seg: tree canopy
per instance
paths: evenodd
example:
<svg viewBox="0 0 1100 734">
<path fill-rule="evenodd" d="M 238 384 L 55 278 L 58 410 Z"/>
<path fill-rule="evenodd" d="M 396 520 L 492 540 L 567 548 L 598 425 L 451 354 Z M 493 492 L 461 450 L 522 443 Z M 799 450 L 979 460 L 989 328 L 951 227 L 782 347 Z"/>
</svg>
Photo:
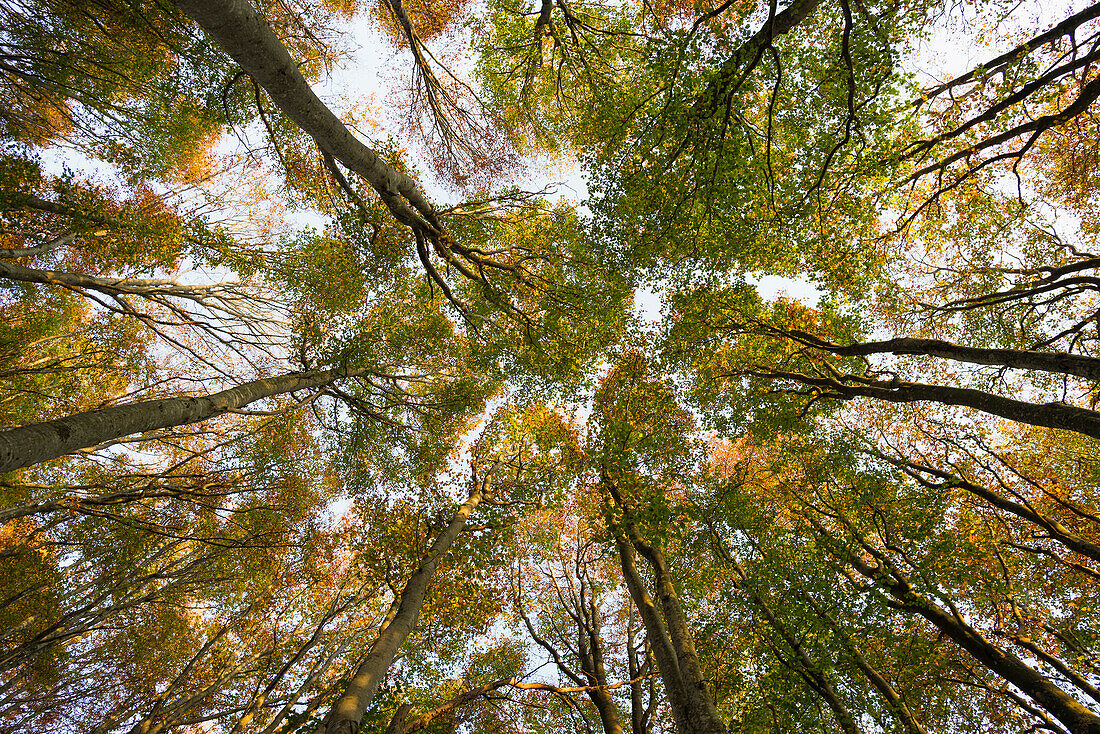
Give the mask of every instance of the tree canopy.
<svg viewBox="0 0 1100 734">
<path fill-rule="evenodd" d="M 0 731 L 268 734 L 444 733 L 525 734 L 1005 733 L 1100 734 L 1100 4 L 921 0 L 493 0 L 432 4 L 417 0 L 27 0 L 0 9 Z"/>
</svg>

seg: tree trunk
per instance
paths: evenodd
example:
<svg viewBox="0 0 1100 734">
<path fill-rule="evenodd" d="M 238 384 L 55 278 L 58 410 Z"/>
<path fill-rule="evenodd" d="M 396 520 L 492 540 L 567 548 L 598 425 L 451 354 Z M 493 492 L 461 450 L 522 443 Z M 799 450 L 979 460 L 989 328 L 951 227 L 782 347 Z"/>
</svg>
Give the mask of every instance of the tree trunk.
<svg viewBox="0 0 1100 734">
<path fill-rule="evenodd" d="M 205 285 L 192 285 L 182 284 L 172 279 L 118 278 L 95 276 L 78 273 L 30 268 L 0 260 L 0 278 L 22 282 L 58 285 L 76 290 L 93 290 L 112 296 L 128 295 L 141 296 L 166 296 L 184 298 L 199 301 L 224 294 L 228 288 L 237 284 L 232 283 Z"/>
<path fill-rule="evenodd" d="M 355 138 L 347 128 L 315 94 L 280 40 L 247 0 L 174 0 L 177 6 L 200 25 L 267 93 L 278 107 L 296 124 L 314 139 L 320 148 L 363 178 L 380 196 L 397 219 L 420 233 L 431 236 L 440 234 L 441 229 L 433 208 L 412 178 L 386 164 L 375 152 Z"/>
<path fill-rule="evenodd" d="M 922 616 L 952 639 L 978 661 L 1032 698 L 1062 723 L 1073 734 L 1100 734 L 1100 718 L 1054 683 L 1036 671 L 1014 655 L 1000 649 L 971 627 L 939 607 L 921 598 L 902 601 L 906 608 Z"/>
<path fill-rule="evenodd" d="M 656 659 L 657 665 L 673 715 L 677 730 L 681 734 L 692 734 L 694 730 L 687 713 L 691 706 L 684 688 L 675 651 L 655 603 L 648 593 L 635 563 L 633 547 L 624 538 L 616 537 L 616 541 L 625 583 L 638 611 Z"/>
<path fill-rule="evenodd" d="M 624 734 L 618 710 L 613 697 L 607 687 L 607 681 L 606 672 L 595 620 L 592 625 L 587 631 L 590 637 L 591 644 L 589 657 L 592 664 L 590 670 L 582 668 L 586 674 L 590 676 L 597 687 L 592 688 L 588 693 L 590 699 L 595 706 L 599 715 L 604 734 Z"/>
<path fill-rule="evenodd" d="M 697 732 L 725 732 L 726 728 L 719 717 L 710 692 L 705 681 L 690 629 L 681 607 L 662 549 L 657 545 L 645 544 L 634 531 L 633 545 L 648 562 L 653 573 L 657 592 L 666 626 L 678 659 L 680 673 L 685 689 L 692 703 L 693 719 Z"/>
<path fill-rule="evenodd" d="M 775 370 L 743 370 L 744 374 L 771 380 L 784 379 L 825 389 L 824 397 L 846 400 L 858 397 L 868 397 L 897 403 L 918 402 L 937 402 L 943 404 L 967 407 L 1022 423 L 1077 432 L 1095 438 L 1100 438 L 1100 413 L 1060 402 L 1037 404 L 1012 399 L 970 388 L 961 388 L 897 380 L 877 381 L 848 375 L 844 381 L 832 378 L 814 377 L 798 373 Z"/>
<path fill-rule="evenodd" d="M 891 353 L 897 355 L 925 355 L 969 363 L 1040 371 L 1077 376 L 1100 382 L 1100 359 L 1077 354 L 1040 352 L 1024 350 L 980 348 L 964 346 L 941 340 L 918 338 L 898 338 L 876 342 L 868 342 L 845 345 L 833 344 L 802 331 L 790 331 L 790 335 L 797 340 L 809 345 L 842 356 L 863 356 L 872 354 Z"/>
<path fill-rule="evenodd" d="M 11 471 L 120 438 L 157 429 L 187 425 L 209 419 L 241 408 L 261 399 L 298 391 L 324 387 L 339 379 L 361 373 L 343 368 L 320 371 L 292 373 L 253 381 L 204 397 L 178 397 L 145 401 L 75 414 L 63 418 L 0 431 L 0 472 Z"/>
<path fill-rule="evenodd" d="M 1035 701 L 1058 720 L 1073 734 L 1100 734 L 1100 717 L 1075 699 L 1058 686 L 1014 655 L 997 647 L 955 613 L 950 613 L 912 589 L 907 581 L 895 570 L 871 566 L 856 555 L 838 545 L 833 549 L 842 551 L 848 564 L 862 575 L 881 585 L 897 602 L 898 607 L 923 617 L 979 662 Z M 832 543 L 836 543 L 824 528 L 815 523 L 815 527 Z M 857 537 L 857 541 L 867 549 L 866 541 Z"/>
<path fill-rule="evenodd" d="M 359 723 L 393 662 L 401 646 L 415 627 L 431 580 L 441 559 L 460 534 L 469 516 L 480 502 L 491 478 L 487 477 L 482 481 L 476 481 L 468 498 L 459 508 L 446 527 L 435 540 L 420 567 L 412 574 L 401 593 L 396 611 L 389 622 L 381 629 L 368 655 L 360 662 L 343 694 L 326 718 L 323 730 L 326 734 L 357 734 Z"/>
<path fill-rule="evenodd" d="M 608 518 L 609 528 L 615 537 L 626 585 L 638 611 L 655 655 L 678 730 L 682 734 L 726 734 L 727 729 L 719 716 L 702 674 L 692 636 L 681 608 L 662 552 L 659 547 L 644 543 L 634 525 L 629 510 L 617 488 L 605 475 L 602 483 L 624 515 L 620 523 Z M 649 594 L 634 561 L 634 549 L 646 558 L 654 574 L 657 593 L 660 600 L 660 611 Z"/>
</svg>

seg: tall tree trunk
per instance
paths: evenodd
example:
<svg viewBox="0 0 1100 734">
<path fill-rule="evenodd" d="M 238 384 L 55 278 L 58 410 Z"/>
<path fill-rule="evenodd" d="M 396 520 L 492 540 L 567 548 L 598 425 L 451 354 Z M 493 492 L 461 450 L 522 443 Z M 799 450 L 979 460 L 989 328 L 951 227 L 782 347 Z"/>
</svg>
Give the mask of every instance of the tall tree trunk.
<svg viewBox="0 0 1100 734">
<path fill-rule="evenodd" d="M 380 631 L 370 651 L 357 667 L 351 680 L 338 701 L 325 719 L 322 730 L 327 734 L 356 734 L 361 720 L 402 645 L 415 627 L 431 580 L 442 557 L 458 537 L 471 514 L 487 491 L 491 476 L 491 470 L 484 480 L 475 480 L 468 499 L 460 506 L 444 530 L 438 535 L 420 566 L 410 577 L 400 595 L 395 611 Z"/>
<path fill-rule="evenodd" d="M 683 734 L 726 734 L 727 729 L 718 714 L 711 694 L 707 687 L 695 649 L 692 635 L 681 607 L 662 551 L 659 546 L 645 543 L 635 528 L 630 512 L 614 484 L 605 475 L 602 484 L 623 512 L 622 521 L 609 520 L 609 525 L 615 537 L 627 588 L 637 608 L 654 652 L 678 730 Z M 646 559 L 653 573 L 661 611 L 649 594 L 634 561 L 635 550 Z"/>
<path fill-rule="evenodd" d="M 647 544 L 633 531 L 632 543 L 639 554 L 646 558 L 654 575 L 655 586 L 666 626 L 678 659 L 680 672 L 688 695 L 693 704 L 695 725 L 699 731 L 726 731 L 719 717 L 711 694 L 705 680 L 690 628 L 683 613 L 662 548 L 655 544 Z"/>
<path fill-rule="evenodd" d="M 1100 717 L 1068 694 L 1060 687 L 1011 653 L 996 646 L 962 619 L 957 613 L 949 612 L 913 589 L 899 571 L 891 566 L 862 538 L 857 535 L 855 541 L 879 560 L 879 566 L 871 565 L 838 541 L 819 523 L 811 522 L 835 553 L 860 574 L 882 586 L 896 601 L 897 607 L 923 617 L 984 666 L 1031 698 L 1057 719 L 1073 734 L 1100 734 Z"/>
<path fill-rule="evenodd" d="M 1100 439 L 1100 412 L 1090 410 L 1059 402 L 1037 404 L 1012 399 L 970 388 L 962 388 L 904 381 L 900 380 L 879 381 L 847 375 L 844 381 L 777 370 L 743 370 L 744 374 L 769 379 L 783 379 L 823 388 L 824 397 L 846 400 L 858 397 L 868 397 L 897 403 L 918 402 L 932 402 L 973 408 L 980 411 L 1026 424 L 1072 431 Z"/>
<path fill-rule="evenodd" d="M 1054 353 L 1024 350 L 968 347 L 943 340 L 905 337 L 873 342 L 864 342 L 845 345 L 834 344 L 803 331 L 792 330 L 781 332 L 793 339 L 810 346 L 842 356 L 862 356 L 874 354 L 891 353 L 897 355 L 918 355 L 931 356 L 969 363 L 1048 372 L 1077 376 L 1092 380 L 1100 380 L 1100 358 L 1061 352 Z"/>
<path fill-rule="evenodd" d="M 256 380 L 204 397 L 178 397 L 145 401 L 75 414 L 63 418 L 0 431 L 0 472 L 14 470 L 137 433 L 195 423 L 239 409 L 261 399 L 298 391 L 324 387 L 342 378 L 354 376 L 362 372 L 341 368 L 318 371 L 291 373 L 275 377 Z"/>
<path fill-rule="evenodd" d="M 268 25 L 247 0 L 175 0 L 175 4 L 202 27 L 267 93 L 279 108 L 296 124 L 314 139 L 322 151 L 332 156 L 364 179 L 379 195 L 396 218 L 419 233 L 433 239 L 443 231 L 428 200 L 412 178 L 388 165 L 371 149 L 359 141 L 312 90 L 285 47 Z"/>
<path fill-rule="evenodd" d="M 647 591 L 643 580 L 636 566 L 633 546 L 624 538 L 615 536 L 625 583 L 638 611 L 656 660 L 678 733 L 689 734 L 694 731 L 688 714 L 691 704 L 684 689 L 684 684 L 680 674 L 676 653 L 655 603 Z"/>
<path fill-rule="evenodd" d="M 963 622 L 959 618 L 920 596 L 906 592 L 896 593 L 897 587 L 892 585 L 889 592 L 901 601 L 904 608 L 915 612 L 933 624 L 981 663 L 1029 696 L 1061 722 L 1073 734 L 1100 734 L 1100 717 L 1079 702 L 1058 686 L 1014 655 L 995 646 L 976 630 Z"/>
</svg>

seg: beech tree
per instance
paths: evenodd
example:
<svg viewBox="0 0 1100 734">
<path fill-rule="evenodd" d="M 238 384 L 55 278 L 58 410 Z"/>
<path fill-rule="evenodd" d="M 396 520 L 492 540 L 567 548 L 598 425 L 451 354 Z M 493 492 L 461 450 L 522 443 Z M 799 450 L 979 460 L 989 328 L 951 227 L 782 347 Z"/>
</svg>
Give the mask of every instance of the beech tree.
<svg viewBox="0 0 1100 734">
<path fill-rule="evenodd" d="M 1100 732 L 1100 479 L 1097 328 L 1100 6 L 929 2 L 680 2 L 335 0 L 135 2 L 0 4 L 0 729 L 22 731 L 293 733 L 430 732 L 776 732 Z M 395 72 L 366 91 L 352 61 L 365 34 Z M 945 75 L 921 48 L 928 42 L 981 62 Z"/>
</svg>

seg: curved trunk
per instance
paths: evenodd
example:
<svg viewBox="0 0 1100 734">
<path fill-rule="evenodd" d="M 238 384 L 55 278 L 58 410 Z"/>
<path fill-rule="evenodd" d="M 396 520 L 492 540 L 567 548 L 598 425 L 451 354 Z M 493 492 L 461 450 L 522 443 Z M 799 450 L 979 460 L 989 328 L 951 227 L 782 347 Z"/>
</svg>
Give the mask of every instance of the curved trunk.
<svg viewBox="0 0 1100 734">
<path fill-rule="evenodd" d="M 356 375 L 359 371 L 334 369 L 321 371 L 294 373 L 256 380 L 204 397 L 186 396 L 145 401 L 75 414 L 63 418 L 0 431 L 0 472 L 11 471 L 134 434 L 195 423 L 236 410 L 262 399 L 297 391 L 324 387 L 339 379 Z"/>
</svg>

